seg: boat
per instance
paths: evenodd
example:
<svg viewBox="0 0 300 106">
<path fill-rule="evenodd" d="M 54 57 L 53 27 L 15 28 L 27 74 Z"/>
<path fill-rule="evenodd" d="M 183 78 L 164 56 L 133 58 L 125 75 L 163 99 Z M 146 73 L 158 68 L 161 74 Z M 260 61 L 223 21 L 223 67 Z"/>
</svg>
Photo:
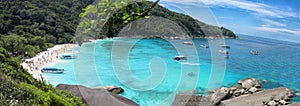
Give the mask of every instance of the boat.
<svg viewBox="0 0 300 106">
<path fill-rule="evenodd" d="M 176 56 L 172 59 L 179 61 L 180 60 L 186 60 L 188 58 L 185 56 Z"/>
<path fill-rule="evenodd" d="M 200 46 L 204 48 L 209 48 L 209 46 L 207 45 L 201 44 Z"/>
<path fill-rule="evenodd" d="M 224 57 L 225 58 L 229 58 L 231 56 L 229 54 L 225 54 Z"/>
<path fill-rule="evenodd" d="M 221 45 L 225 45 L 225 43 L 224 42 L 220 42 L 217 44 Z"/>
<path fill-rule="evenodd" d="M 223 48 L 230 48 L 230 46 L 228 45 L 219 45 Z"/>
<path fill-rule="evenodd" d="M 192 77 L 196 75 L 196 73 L 192 72 L 191 72 L 187 74 L 191 77 Z"/>
<path fill-rule="evenodd" d="M 249 52 L 253 55 L 258 55 L 260 53 L 257 51 L 252 50 Z"/>
<path fill-rule="evenodd" d="M 230 53 L 226 50 L 219 50 L 220 53 L 224 54 L 228 54 Z"/>
<path fill-rule="evenodd" d="M 44 73 L 63 73 L 64 71 L 64 69 L 60 68 L 45 68 L 41 69 L 41 72 Z"/>
<path fill-rule="evenodd" d="M 77 57 L 71 54 L 64 54 L 60 56 L 60 59 L 73 59 L 77 58 Z"/>
<path fill-rule="evenodd" d="M 183 42 L 183 44 L 189 45 L 193 45 L 193 43 L 191 42 Z"/>
</svg>

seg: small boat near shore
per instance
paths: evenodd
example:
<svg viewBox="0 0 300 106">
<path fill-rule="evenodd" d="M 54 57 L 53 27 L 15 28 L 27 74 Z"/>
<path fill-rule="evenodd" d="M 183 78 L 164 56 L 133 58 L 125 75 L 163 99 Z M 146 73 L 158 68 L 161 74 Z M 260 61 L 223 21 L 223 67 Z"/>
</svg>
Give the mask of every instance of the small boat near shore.
<svg viewBox="0 0 300 106">
<path fill-rule="evenodd" d="M 207 45 L 201 44 L 200 46 L 204 48 L 209 48 L 209 46 Z"/>
<path fill-rule="evenodd" d="M 228 45 L 219 45 L 223 48 L 225 48 L 229 49 L 231 47 Z"/>
<path fill-rule="evenodd" d="M 176 56 L 172 59 L 179 61 L 180 60 L 186 60 L 188 58 L 185 56 Z"/>
<path fill-rule="evenodd" d="M 60 59 L 76 59 L 78 57 L 72 54 L 64 54 L 60 56 Z"/>
<path fill-rule="evenodd" d="M 222 54 L 228 54 L 230 53 L 226 50 L 220 50 L 218 51 Z"/>
<path fill-rule="evenodd" d="M 189 45 L 193 45 L 193 43 L 191 42 L 183 42 L 183 44 Z"/>
<path fill-rule="evenodd" d="M 44 73 L 63 73 L 64 71 L 64 69 L 60 68 L 45 68 L 41 69 L 41 72 Z"/>
<path fill-rule="evenodd" d="M 225 54 L 224 57 L 225 58 L 227 59 L 231 56 L 229 54 Z"/>
<path fill-rule="evenodd" d="M 258 55 L 260 53 L 257 51 L 252 50 L 249 52 L 253 55 Z"/>
<path fill-rule="evenodd" d="M 187 74 L 191 77 L 192 77 L 196 75 L 196 73 L 192 72 L 191 72 Z"/>
</svg>

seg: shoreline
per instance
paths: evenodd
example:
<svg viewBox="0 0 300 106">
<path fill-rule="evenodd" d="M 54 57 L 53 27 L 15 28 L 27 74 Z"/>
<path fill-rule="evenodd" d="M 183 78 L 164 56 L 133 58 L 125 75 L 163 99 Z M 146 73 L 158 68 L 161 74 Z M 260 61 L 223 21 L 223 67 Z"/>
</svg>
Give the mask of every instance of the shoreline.
<svg viewBox="0 0 300 106">
<path fill-rule="evenodd" d="M 45 51 L 43 51 L 35 55 L 34 57 L 27 59 L 24 60 L 21 65 L 23 68 L 27 70 L 27 72 L 31 74 L 35 79 L 39 80 L 45 79 L 45 76 L 42 76 L 42 72 L 40 70 L 45 67 L 50 67 L 55 65 L 63 61 L 58 57 L 61 55 L 65 53 L 70 53 L 75 54 L 75 51 L 71 50 L 73 48 L 79 45 L 77 44 L 62 44 L 60 45 L 55 45 L 54 47 L 50 48 L 49 48 Z"/>
</svg>

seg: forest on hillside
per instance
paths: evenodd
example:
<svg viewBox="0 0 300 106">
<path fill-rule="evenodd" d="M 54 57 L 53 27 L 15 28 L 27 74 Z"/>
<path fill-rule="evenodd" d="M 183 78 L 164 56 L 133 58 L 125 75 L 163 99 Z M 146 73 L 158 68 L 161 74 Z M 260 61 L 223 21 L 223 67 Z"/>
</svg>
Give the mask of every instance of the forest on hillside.
<svg viewBox="0 0 300 106">
<path fill-rule="evenodd" d="M 84 105 L 81 100 L 69 92 L 57 90 L 51 85 L 46 84 L 44 81 L 39 81 L 35 79 L 25 70 L 20 66 L 22 58 L 27 57 L 31 57 L 40 52 L 56 44 L 60 44 L 72 42 L 75 31 L 80 19 L 79 15 L 82 11 L 82 9 L 93 2 L 93 0 L 67 0 L 63 1 L 59 0 L 0 0 L 0 84 L 0 106 L 15 105 L 23 105 L 27 106 L 32 105 L 36 105 L 71 106 Z"/>
<path fill-rule="evenodd" d="M 33 78 L 26 70 L 21 67 L 21 60 L 25 58 L 31 57 L 42 51 L 46 50 L 50 47 L 52 47 L 57 44 L 72 43 L 74 40 L 74 35 L 80 20 L 79 14 L 84 11 L 81 9 L 93 3 L 93 0 L 14 0 L 0 0 L 0 84 L 0 105 L 42 105 L 65 106 L 63 105 L 72 106 L 77 106 L 84 105 L 80 99 L 65 91 L 56 90 L 53 86 L 45 83 L 45 81 L 39 81 Z M 204 37 L 202 26 L 198 26 L 194 23 L 199 21 L 195 20 L 188 16 L 172 12 L 160 6 L 153 10 L 151 14 L 167 18 L 177 23 L 187 31 L 190 36 L 195 36 Z M 224 33 L 229 36 L 236 36 L 231 31 L 224 28 L 221 28 Z M 205 27 L 209 27 L 219 29 L 219 27 L 212 27 L 203 23 L 202 23 Z"/>
</svg>

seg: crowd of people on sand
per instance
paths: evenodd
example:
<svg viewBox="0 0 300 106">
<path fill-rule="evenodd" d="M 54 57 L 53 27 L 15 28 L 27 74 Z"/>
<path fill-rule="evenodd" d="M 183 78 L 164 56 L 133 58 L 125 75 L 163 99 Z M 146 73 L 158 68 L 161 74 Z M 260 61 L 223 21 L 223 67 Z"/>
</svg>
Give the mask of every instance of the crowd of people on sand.
<svg viewBox="0 0 300 106">
<path fill-rule="evenodd" d="M 48 67 L 54 65 L 60 61 L 59 56 L 60 55 L 64 53 L 72 53 L 73 55 L 74 51 L 70 49 L 76 46 L 76 44 L 64 44 L 62 45 L 57 45 L 51 48 L 50 48 L 46 51 L 44 51 L 29 59 L 24 59 L 22 65 L 25 69 L 27 69 L 29 73 L 33 75 L 34 78 L 41 79 L 41 72 L 40 70 L 45 67 Z"/>
</svg>

